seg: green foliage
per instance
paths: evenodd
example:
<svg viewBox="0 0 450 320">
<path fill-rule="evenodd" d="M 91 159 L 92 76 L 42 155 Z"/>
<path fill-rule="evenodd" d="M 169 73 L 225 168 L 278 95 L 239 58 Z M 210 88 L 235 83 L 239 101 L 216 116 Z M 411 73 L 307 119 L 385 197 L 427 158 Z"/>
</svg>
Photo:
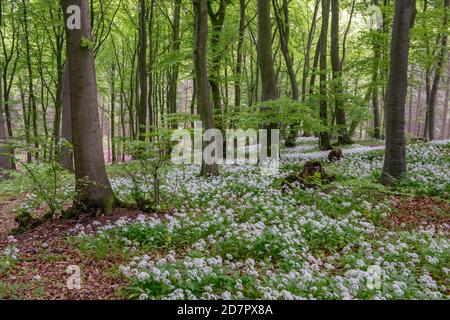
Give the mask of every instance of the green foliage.
<svg viewBox="0 0 450 320">
<path fill-rule="evenodd" d="M 28 196 L 22 203 L 17 211 L 16 221 L 18 222 L 19 226 L 16 232 L 21 233 L 38 225 L 43 221 L 54 218 L 57 214 L 63 214 L 66 209 L 70 206 L 75 196 L 75 189 L 73 175 L 65 170 L 56 160 L 43 160 L 39 162 L 34 162 L 30 164 L 22 163 L 23 173 L 17 174 L 18 178 L 13 180 L 16 184 L 19 180 L 23 188 L 22 192 L 27 192 Z M 39 208 L 44 209 L 44 214 L 40 217 L 35 217 L 35 211 Z M 83 183 L 81 179 L 79 183 Z"/>
<path fill-rule="evenodd" d="M 135 141 L 127 142 L 126 147 L 126 151 L 133 156 L 134 160 L 122 166 L 123 178 L 131 180 L 132 188 L 131 200 L 135 202 L 140 209 L 148 212 L 156 209 L 160 209 L 168 203 L 171 196 L 166 194 L 161 191 L 161 186 L 163 182 L 163 174 L 167 168 L 170 162 L 171 151 L 174 143 L 171 139 L 172 130 L 157 128 L 153 128 L 151 133 L 146 136 L 144 141 Z"/>
<path fill-rule="evenodd" d="M 274 124 L 281 130 L 282 138 L 288 136 L 288 129 L 302 130 L 312 132 L 321 131 L 323 128 L 312 107 L 295 101 L 287 97 L 284 97 L 274 101 L 268 101 L 263 103 L 259 103 L 251 107 L 243 107 L 235 108 L 232 112 L 226 113 L 225 122 L 231 126 L 238 128 L 248 129 L 250 128 L 257 129 L 269 126 Z"/>
</svg>

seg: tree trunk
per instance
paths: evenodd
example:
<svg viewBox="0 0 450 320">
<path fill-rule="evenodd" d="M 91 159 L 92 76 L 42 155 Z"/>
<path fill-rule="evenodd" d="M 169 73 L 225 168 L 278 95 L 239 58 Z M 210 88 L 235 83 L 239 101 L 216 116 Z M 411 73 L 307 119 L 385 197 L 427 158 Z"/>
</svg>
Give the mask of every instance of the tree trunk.
<svg viewBox="0 0 450 320">
<path fill-rule="evenodd" d="M 151 0 L 150 6 L 149 21 L 148 25 L 149 39 L 149 63 L 148 86 L 148 109 L 149 125 L 152 127 L 155 123 L 155 110 L 153 102 L 153 98 L 154 92 L 153 83 L 154 73 L 153 69 L 155 58 L 153 39 L 154 32 L 153 30 L 155 19 L 154 20 L 155 12 L 155 0 Z"/>
<path fill-rule="evenodd" d="M 406 150 L 405 127 L 405 107 L 408 83 L 408 62 L 409 52 L 410 30 L 414 24 L 416 13 L 416 0 L 395 0 L 395 12 L 391 46 L 391 58 L 389 83 L 387 91 L 386 140 L 385 160 L 381 180 L 382 184 L 390 184 L 396 179 L 402 176 L 406 171 Z"/>
<path fill-rule="evenodd" d="M 408 134 L 411 134 L 412 132 L 412 122 L 413 104 L 413 87 L 411 86 L 409 92 L 408 112 L 408 120 L 407 125 L 408 123 L 407 130 Z"/>
<path fill-rule="evenodd" d="M 258 59 L 261 76 L 262 91 L 261 94 L 261 101 L 266 101 L 275 100 L 277 97 L 277 87 L 272 51 L 272 38 L 270 6 L 270 2 L 266 0 L 258 0 L 257 4 L 258 6 Z"/>
<path fill-rule="evenodd" d="M 422 93 L 422 80 L 419 85 L 417 98 L 416 109 L 416 117 L 415 121 L 416 125 L 415 132 L 417 137 L 419 138 L 421 135 L 421 125 L 420 127 L 421 119 L 421 113 Z"/>
<path fill-rule="evenodd" d="M 205 130 L 214 129 L 215 127 L 212 108 L 209 94 L 209 90 L 207 66 L 207 55 L 208 33 L 208 19 L 207 0 L 193 0 L 195 15 L 195 35 L 194 58 L 196 85 L 197 99 L 198 107 L 201 112 L 202 123 Z M 205 177 L 210 176 L 215 176 L 219 175 L 219 168 L 217 163 L 211 164 L 206 164 L 204 157 L 202 157 L 202 162 L 201 175 Z"/>
<path fill-rule="evenodd" d="M 172 39 L 171 50 L 174 57 L 179 51 L 180 49 L 180 31 L 181 9 L 181 0 L 174 0 L 174 7 L 173 20 L 172 27 L 173 25 L 172 35 Z M 170 72 L 169 81 L 168 99 L 169 109 L 168 107 L 170 113 L 177 113 L 177 86 L 178 82 L 179 66 L 177 62 L 171 68 Z M 176 123 L 171 126 L 176 128 Z"/>
<path fill-rule="evenodd" d="M 89 5 L 87 0 L 60 0 L 66 20 L 68 19 L 67 8 L 71 5 L 77 5 L 81 10 L 81 29 L 70 30 L 66 27 L 67 46 L 69 69 L 71 115 L 75 165 L 76 189 L 77 194 L 74 203 L 74 210 L 92 209 L 99 210 L 107 214 L 111 214 L 116 204 L 116 200 L 114 196 L 106 173 L 100 129 L 97 99 L 97 88 L 94 57 L 92 47 L 85 42 L 92 42 L 92 38 L 89 11 Z"/>
<path fill-rule="evenodd" d="M 280 36 L 281 48 L 282 53 L 284 57 L 289 78 L 291 86 L 292 96 L 292 100 L 298 101 L 299 97 L 299 89 L 293 64 L 293 59 L 291 54 L 289 51 L 290 29 L 289 22 L 289 13 L 288 2 L 287 0 L 283 0 L 282 8 L 279 7 L 277 0 L 273 0 L 273 4 L 279 32 Z"/>
<path fill-rule="evenodd" d="M 31 109 L 32 123 L 34 139 L 34 155 L 35 159 L 39 159 L 39 145 L 38 138 L 37 115 L 37 111 L 36 100 L 34 92 L 33 75 L 32 68 L 31 55 L 31 51 L 29 38 L 28 21 L 28 14 L 27 10 L 26 1 L 22 0 L 23 20 L 24 21 L 25 35 L 26 57 L 28 73 L 29 97 L 28 104 L 30 105 L 29 109 Z"/>
<path fill-rule="evenodd" d="M 8 139 L 5 120 L 3 112 L 3 100 L 2 85 L 2 81 L 0 77 L 0 180 L 7 178 L 7 174 L 4 172 L 2 173 L 1 169 L 6 170 L 11 170 L 11 162 L 8 147 L 7 148 Z"/>
<path fill-rule="evenodd" d="M 347 127 L 346 114 L 344 108 L 342 77 L 342 68 L 340 56 L 339 35 L 339 0 L 332 0 L 331 37 L 331 59 L 333 72 L 336 118 L 336 123 L 338 127 L 338 140 L 339 144 L 352 144 L 351 138 L 348 132 Z"/>
<path fill-rule="evenodd" d="M 438 89 L 442 73 L 443 73 L 444 65 L 447 60 L 447 56 L 448 50 L 447 46 L 448 38 L 448 33 L 444 32 L 442 35 L 441 46 L 439 50 L 439 54 L 437 58 L 437 62 L 433 81 L 432 86 L 430 93 L 429 102 L 428 123 L 429 139 L 434 141 L 435 137 L 436 118 L 435 113 Z M 448 13 L 450 6 L 450 0 L 444 0 L 444 15 L 443 24 L 445 31 L 448 24 L 449 17 Z"/>
<path fill-rule="evenodd" d="M 19 75 L 18 82 L 22 112 L 24 127 L 25 134 L 26 150 L 26 162 L 31 164 L 32 160 L 31 141 L 30 117 L 31 109 L 30 111 L 31 106 L 29 103 L 27 107 L 27 105 L 25 101 L 25 90 L 23 87 L 23 85 L 22 79 Z"/>
<path fill-rule="evenodd" d="M 116 73 L 115 71 L 116 67 L 114 63 L 112 64 L 111 75 L 111 105 L 110 124 L 111 146 L 112 159 L 112 163 L 116 163 L 117 161 L 116 145 L 115 140 L 115 114 L 116 116 L 115 110 L 116 98 L 115 83 L 115 79 Z"/>
<path fill-rule="evenodd" d="M 328 129 L 329 125 L 328 114 L 328 101 L 327 80 L 327 40 L 329 19 L 330 5 L 330 0 L 322 0 L 322 27 L 320 39 L 320 117 L 322 124 L 325 128 L 320 134 L 319 142 L 319 146 L 321 150 L 331 150 L 331 138 Z"/>
<path fill-rule="evenodd" d="M 220 41 L 225 19 L 226 10 L 230 0 L 221 0 L 217 12 L 213 12 L 212 4 L 210 0 L 208 0 L 207 3 L 208 14 L 211 21 L 212 30 L 211 37 L 211 65 L 209 69 L 208 79 L 211 86 L 212 97 L 214 109 L 216 112 L 220 112 L 222 107 L 221 101 L 220 86 L 220 74 L 221 68 L 222 54 L 220 51 Z"/>
<path fill-rule="evenodd" d="M 140 9 L 139 32 L 140 36 L 139 45 L 139 74 L 140 94 L 138 116 L 138 124 L 139 140 L 144 140 L 147 138 L 145 137 L 147 130 L 147 97 L 148 93 L 147 80 L 147 41 L 146 10 L 146 0 L 140 0 Z"/>
<path fill-rule="evenodd" d="M 382 140 L 381 125 L 381 115 L 379 101 L 379 91 L 378 87 L 379 71 L 382 55 L 381 35 L 382 35 L 381 29 L 372 30 L 373 48 L 374 53 L 373 62 L 371 88 L 372 92 L 371 94 L 372 100 L 372 104 L 374 120 L 374 138 L 378 140 Z M 373 3 L 374 5 L 379 6 L 379 0 L 374 0 Z"/>
<path fill-rule="evenodd" d="M 237 49 L 236 61 L 235 76 L 236 77 L 235 84 L 235 107 L 239 107 L 241 104 L 241 88 L 242 76 L 243 50 L 245 31 L 246 5 L 247 7 L 246 0 L 240 0 L 240 11 L 239 34 L 239 39 Z"/>
<path fill-rule="evenodd" d="M 274 9 L 280 37 L 281 49 L 285 62 L 291 86 L 291 90 L 292 98 L 295 102 L 299 100 L 299 89 L 293 64 L 293 59 L 291 54 L 289 50 L 290 30 L 289 22 L 289 9 L 287 0 L 283 0 L 282 8 L 280 8 L 277 0 L 273 0 L 273 5 Z M 298 133 L 298 123 L 294 123 L 289 130 L 286 138 L 285 145 L 287 147 L 291 147 L 295 146 L 295 141 L 297 137 Z"/>
<path fill-rule="evenodd" d="M 316 27 L 317 20 L 317 16 L 319 11 L 320 3 L 321 0 L 316 0 L 313 16 L 313 18 L 309 32 L 308 37 L 307 46 L 306 46 L 304 66 L 303 72 L 302 83 L 302 102 L 305 102 L 306 98 L 307 86 L 307 79 L 309 75 L 310 67 L 310 60 L 312 44 L 313 43 Z"/>
<path fill-rule="evenodd" d="M 258 61 L 261 77 L 261 85 L 262 90 L 261 95 L 261 102 L 269 101 L 277 99 L 277 82 L 274 67 L 274 63 L 272 51 L 272 34 L 270 1 L 264 0 L 257 0 L 258 26 L 258 38 L 257 42 L 258 52 Z M 272 129 L 277 129 L 277 124 L 271 123 L 267 125 L 263 128 L 267 130 L 267 156 L 272 156 L 271 151 L 272 139 L 271 141 L 272 133 Z M 263 113 L 266 108 L 262 107 Z M 260 147 L 265 148 L 266 146 L 262 146 Z"/>
<path fill-rule="evenodd" d="M 448 65 L 447 74 L 446 93 L 445 91 L 444 106 L 443 111 L 441 128 L 440 132 L 441 132 L 440 136 L 443 141 L 446 137 L 446 129 L 448 113 L 449 104 L 450 88 L 450 62 Z"/>
<path fill-rule="evenodd" d="M 62 98 L 62 137 L 65 141 L 61 146 L 61 152 L 60 150 L 61 158 L 61 165 L 65 168 L 70 171 L 74 171 L 73 158 L 73 151 L 71 147 L 66 143 L 73 144 L 72 133 L 71 106 L 70 103 L 70 73 L 69 62 L 67 59 L 66 64 L 64 71 L 63 81 Z"/>
</svg>

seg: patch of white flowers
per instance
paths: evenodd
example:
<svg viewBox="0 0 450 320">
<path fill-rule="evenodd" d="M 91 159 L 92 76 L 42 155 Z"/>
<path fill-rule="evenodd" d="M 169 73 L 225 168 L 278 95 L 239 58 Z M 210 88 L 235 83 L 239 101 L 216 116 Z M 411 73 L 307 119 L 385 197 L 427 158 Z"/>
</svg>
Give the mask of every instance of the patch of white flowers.
<svg viewBox="0 0 450 320">
<path fill-rule="evenodd" d="M 20 252 L 17 246 L 17 238 L 16 240 L 14 236 L 9 236 L 7 239 L 7 244 L 1 253 L 1 250 L 0 253 L 0 272 L 2 268 L 2 264 L 3 264 L 7 267 L 11 265 L 11 262 L 18 259 L 19 253 Z"/>
<path fill-rule="evenodd" d="M 221 177 L 206 179 L 197 176 L 198 167 L 188 167 L 170 171 L 163 186 L 164 192 L 177 194 L 180 204 L 171 214 L 142 216 L 135 219 L 123 219 L 103 225 L 77 226 L 73 231 L 84 238 L 88 234 L 101 238 L 117 237 L 124 247 L 139 253 L 128 263 L 120 267 L 122 274 L 129 279 L 136 299 L 287 299 L 359 299 L 448 298 L 449 286 L 449 255 L 448 228 L 438 231 L 431 227 L 411 231 L 395 232 L 377 228 L 368 217 L 368 213 L 390 214 L 390 209 L 384 204 L 374 204 L 353 194 L 350 188 L 337 185 L 334 193 L 329 194 L 316 190 L 309 190 L 301 198 L 296 190 L 283 193 L 276 186 L 275 180 L 284 176 L 286 172 L 270 177 L 261 175 L 261 171 L 250 165 L 238 165 L 225 168 Z M 449 184 L 450 164 L 441 160 L 448 155 L 448 150 L 437 144 L 409 146 L 408 153 L 410 172 L 407 178 L 422 183 L 432 183 L 439 188 Z M 368 147 L 357 146 L 346 151 L 348 157 L 338 165 L 344 176 L 355 177 L 367 177 L 382 166 L 382 154 L 367 155 Z M 112 180 L 113 188 L 119 193 L 130 192 L 131 182 L 126 179 Z M 377 267 L 379 284 L 373 288 L 368 285 L 374 275 L 368 272 L 373 265 Z M 307 157 L 294 157 L 291 150 L 285 162 L 303 162 Z M 341 198 L 339 212 L 322 209 L 335 204 Z M 306 152 L 313 148 L 306 144 L 297 149 Z M 312 200 L 306 204 L 302 199 L 308 199 Z M 301 139 L 303 143 L 311 140 Z"/>
</svg>

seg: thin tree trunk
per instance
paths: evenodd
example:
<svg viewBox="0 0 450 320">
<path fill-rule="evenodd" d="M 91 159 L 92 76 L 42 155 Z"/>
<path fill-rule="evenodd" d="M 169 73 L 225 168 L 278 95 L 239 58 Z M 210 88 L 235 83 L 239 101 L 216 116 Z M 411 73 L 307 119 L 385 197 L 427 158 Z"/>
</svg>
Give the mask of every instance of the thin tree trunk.
<svg viewBox="0 0 450 320">
<path fill-rule="evenodd" d="M 379 87 L 378 89 L 379 72 L 382 55 L 382 48 L 380 43 L 380 39 L 382 35 L 381 28 L 376 30 L 372 31 L 373 45 L 374 57 L 373 57 L 372 80 L 371 86 L 372 88 L 372 104 L 374 120 L 374 138 L 378 140 L 382 139 L 381 125 L 382 125 L 381 115 L 379 101 Z M 379 0 L 374 0 L 373 3 L 375 6 L 379 6 Z"/>
<path fill-rule="evenodd" d="M 419 85 L 418 92 L 416 107 L 416 120 L 415 118 L 416 126 L 415 131 L 418 138 L 421 136 L 421 125 L 420 127 L 421 119 L 421 112 L 422 94 L 422 80 Z"/>
<path fill-rule="evenodd" d="M 290 30 L 289 9 L 287 0 L 282 0 L 282 9 L 278 4 L 278 0 L 273 0 L 274 10 L 280 36 L 281 50 L 284 57 L 289 78 L 291 86 L 292 96 L 292 100 L 298 101 L 299 97 L 299 89 L 293 64 L 293 59 L 291 54 L 289 50 Z"/>
<path fill-rule="evenodd" d="M 115 109 L 116 99 L 115 82 L 115 78 L 116 74 L 115 70 L 116 68 L 115 63 L 112 64 L 111 75 L 111 104 L 110 125 L 111 145 L 112 159 L 112 163 L 116 163 L 117 161 L 116 145 L 115 140 L 115 114 L 116 116 Z"/>
<path fill-rule="evenodd" d="M 31 147 L 31 139 L 30 118 L 31 109 L 30 111 L 30 105 L 27 106 L 25 99 L 25 91 L 23 87 L 23 83 L 21 77 L 19 76 L 18 82 L 19 88 L 20 98 L 23 117 L 25 135 L 26 149 L 26 153 L 27 163 L 31 163 L 32 161 L 32 152 L 30 151 Z"/>
<path fill-rule="evenodd" d="M 338 140 L 339 144 L 351 144 L 352 142 L 347 129 L 347 124 L 346 115 L 344 107 L 342 76 L 342 68 L 339 50 L 340 50 L 339 39 L 339 0 L 332 0 L 331 35 L 331 59 L 333 72 L 336 118 L 336 123 L 338 127 Z"/>
<path fill-rule="evenodd" d="M 173 114 L 177 112 L 177 90 L 179 71 L 179 66 L 176 62 L 171 68 L 169 78 L 168 102 L 169 106 L 168 111 Z M 181 9 L 181 0 L 174 0 L 174 7 L 173 20 L 172 27 L 173 25 L 172 36 L 172 40 L 171 49 L 173 56 L 177 55 L 180 49 L 180 31 Z M 176 128 L 176 122 L 171 126 Z"/>
<path fill-rule="evenodd" d="M 235 76 L 236 77 L 234 95 L 235 93 L 235 107 L 239 107 L 241 104 L 241 89 L 242 77 L 243 49 L 245 32 L 245 28 L 246 8 L 247 7 L 246 0 L 240 0 L 240 11 L 239 34 L 239 39 L 237 49 L 236 59 Z"/>
<path fill-rule="evenodd" d="M 439 85 L 443 71 L 445 62 L 447 62 L 447 58 L 446 55 L 448 52 L 447 44 L 448 40 L 448 33 L 444 32 L 442 36 L 441 45 L 439 50 L 439 54 L 437 58 L 437 62 L 429 100 L 429 117 L 428 126 L 429 133 L 428 133 L 430 141 L 435 139 L 436 115 L 435 117 L 436 110 L 437 92 L 438 94 Z M 450 0 L 444 0 L 444 12 L 443 25 L 445 30 L 447 30 L 449 16 L 448 12 L 450 7 Z"/>
<path fill-rule="evenodd" d="M 36 100 L 34 92 L 33 75 L 31 57 L 31 53 L 29 37 L 28 19 L 28 15 L 26 1 L 22 0 L 22 9 L 25 32 L 26 57 L 28 73 L 29 94 L 29 98 L 28 102 L 30 106 L 31 112 L 32 123 L 34 139 L 34 155 L 35 159 L 39 159 L 39 145 L 38 138 L 37 115 L 37 111 Z"/>
<path fill-rule="evenodd" d="M 0 77 L 0 181 L 9 177 L 4 171 L 3 173 L 1 169 L 6 170 L 11 170 L 11 161 L 9 153 L 8 146 L 7 148 L 8 139 L 5 120 L 3 112 L 3 102 L 2 81 Z"/>
<path fill-rule="evenodd" d="M 408 134 L 411 134 L 412 132 L 412 122 L 413 104 L 413 91 L 414 91 L 412 86 L 410 86 L 409 94 L 408 111 L 408 123 L 407 121 L 408 127 Z"/>
<path fill-rule="evenodd" d="M 140 0 L 140 13 L 139 28 L 140 32 L 139 49 L 139 74 L 140 94 L 138 114 L 138 124 L 139 140 L 144 140 L 147 138 L 145 137 L 147 130 L 147 97 L 148 93 L 147 80 L 147 37 L 146 14 L 147 16 L 146 7 L 146 0 Z"/>
<path fill-rule="evenodd" d="M 328 130 L 329 125 L 328 112 L 328 106 L 327 73 L 327 40 L 329 19 L 330 5 L 330 0 L 322 0 L 322 28 L 320 40 L 320 117 L 322 124 L 325 128 L 320 133 L 319 146 L 321 150 L 331 150 L 331 138 L 330 134 Z"/>
<path fill-rule="evenodd" d="M 316 79 L 317 71 L 319 64 L 320 52 L 321 48 L 320 48 L 322 40 L 322 38 L 321 40 L 322 35 L 320 35 L 319 39 L 316 45 L 315 54 L 314 56 L 312 69 L 310 81 L 309 92 L 310 95 L 314 94 L 315 90 Z"/>
<path fill-rule="evenodd" d="M 153 102 L 154 86 L 153 81 L 154 73 L 153 69 L 155 57 L 154 47 L 153 40 L 154 30 L 153 30 L 155 19 L 154 20 L 155 12 L 155 0 L 151 0 L 150 6 L 149 23 L 148 29 L 149 35 L 149 63 L 148 86 L 148 108 L 149 124 L 151 128 L 155 123 L 155 118 L 154 114 L 155 114 Z"/>
<path fill-rule="evenodd" d="M 208 17 L 207 0 L 194 0 L 193 2 L 195 14 L 195 39 L 194 54 L 195 76 L 197 83 L 197 99 L 198 107 L 201 112 L 202 123 L 205 130 L 214 129 L 215 127 L 212 108 L 209 93 L 207 65 L 208 26 Z M 219 175 L 219 168 L 217 163 L 209 164 L 206 163 L 204 157 L 202 157 L 202 162 L 201 175 L 205 177 L 210 176 L 215 176 Z"/>
<path fill-rule="evenodd" d="M 320 1 L 322 0 L 316 0 L 311 26 L 309 31 L 307 44 L 305 54 L 305 58 L 303 71 L 302 84 L 302 102 L 305 102 L 306 98 L 307 86 L 307 79 L 309 75 L 310 67 L 310 60 L 312 45 L 314 38 L 316 28 L 317 18 L 320 6 Z"/>
<path fill-rule="evenodd" d="M 446 128 L 448 113 L 449 104 L 450 88 L 450 63 L 448 63 L 447 76 L 446 90 L 445 94 L 443 111 L 441 128 L 440 132 L 441 132 L 440 136 L 443 141 L 446 137 Z"/>
<path fill-rule="evenodd" d="M 291 54 L 289 50 L 290 30 L 289 9 L 287 0 L 283 0 L 282 7 L 281 9 L 278 3 L 278 0 L 273 0 L 273 4 L 280 37 L 281 50 L 284 58 L 290 82 L 292 98 L 295 102 L 299 100 L 299 89 L 293 64 L 293 59 Z M 291 147 L 295 146 L 295 141 L 297 137 L 298 131 L 298 123 L 293 123 L 287 135 L 285 143 L 285 147 Z"/>
</svg>

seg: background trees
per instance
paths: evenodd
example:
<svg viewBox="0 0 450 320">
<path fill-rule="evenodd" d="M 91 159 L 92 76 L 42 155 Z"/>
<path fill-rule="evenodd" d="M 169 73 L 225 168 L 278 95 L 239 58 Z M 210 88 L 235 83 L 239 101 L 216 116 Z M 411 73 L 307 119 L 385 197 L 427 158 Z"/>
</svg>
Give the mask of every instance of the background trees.
<svg viewBox="0 0 450 320">
<path fill-rule="evenodd" d="M 210 122 L 203 127 L 216 127 L 223 130 L 243 123 L 280 128 L 287 145 L 293 145 L 298 131 L 306 135 L 320 135 L 320 149 L 328 150 L 336 144 L 347 144 L 361 137 L 387 138 L 388 98 L 388 77 L 392 63 L 390 53 L 394 1 L 372 1 L 296 0 L 248 1 L 208 0 L 206 4 L 207 22 L 201 29 L 195 27 L 197 16 L 191 2 L 184 0 L 110 0 L 93 0 L 87 3 L 92 30 L 92 50 L 96 64 L 97 94 L 101 140 L 97 145 L 107 162 L 128 161 L 132 156 L 126 149 L 127 142 L 136 141 L 150 142 L 149 134 L 157 128 L 191 127 L 195 118 Z M 64 141 L 72 142 L 68 80 L 64 81 L 67 68 L 66 43 L 62 12 L 58 5 L 45 0 L 25 1 L 4 0 L 1 5 L 0 26 L 1 124 L 3 158 L 11 168 L 23 161 L 34 162 L 56 159 L 71 169 L 71 150 Z M 411 31 L 406 129 L 406 138 L 448 138 L 448 67 L 448 0 L 431 1 L 417 0 L 417 23 Z M 205 68 L 208 84 L 196 78 L 204 73 Z M 205 119 L 209 99 L 212 108 Z M 200 71 L 196 61 L 201 61 Z"/>
</svg>

